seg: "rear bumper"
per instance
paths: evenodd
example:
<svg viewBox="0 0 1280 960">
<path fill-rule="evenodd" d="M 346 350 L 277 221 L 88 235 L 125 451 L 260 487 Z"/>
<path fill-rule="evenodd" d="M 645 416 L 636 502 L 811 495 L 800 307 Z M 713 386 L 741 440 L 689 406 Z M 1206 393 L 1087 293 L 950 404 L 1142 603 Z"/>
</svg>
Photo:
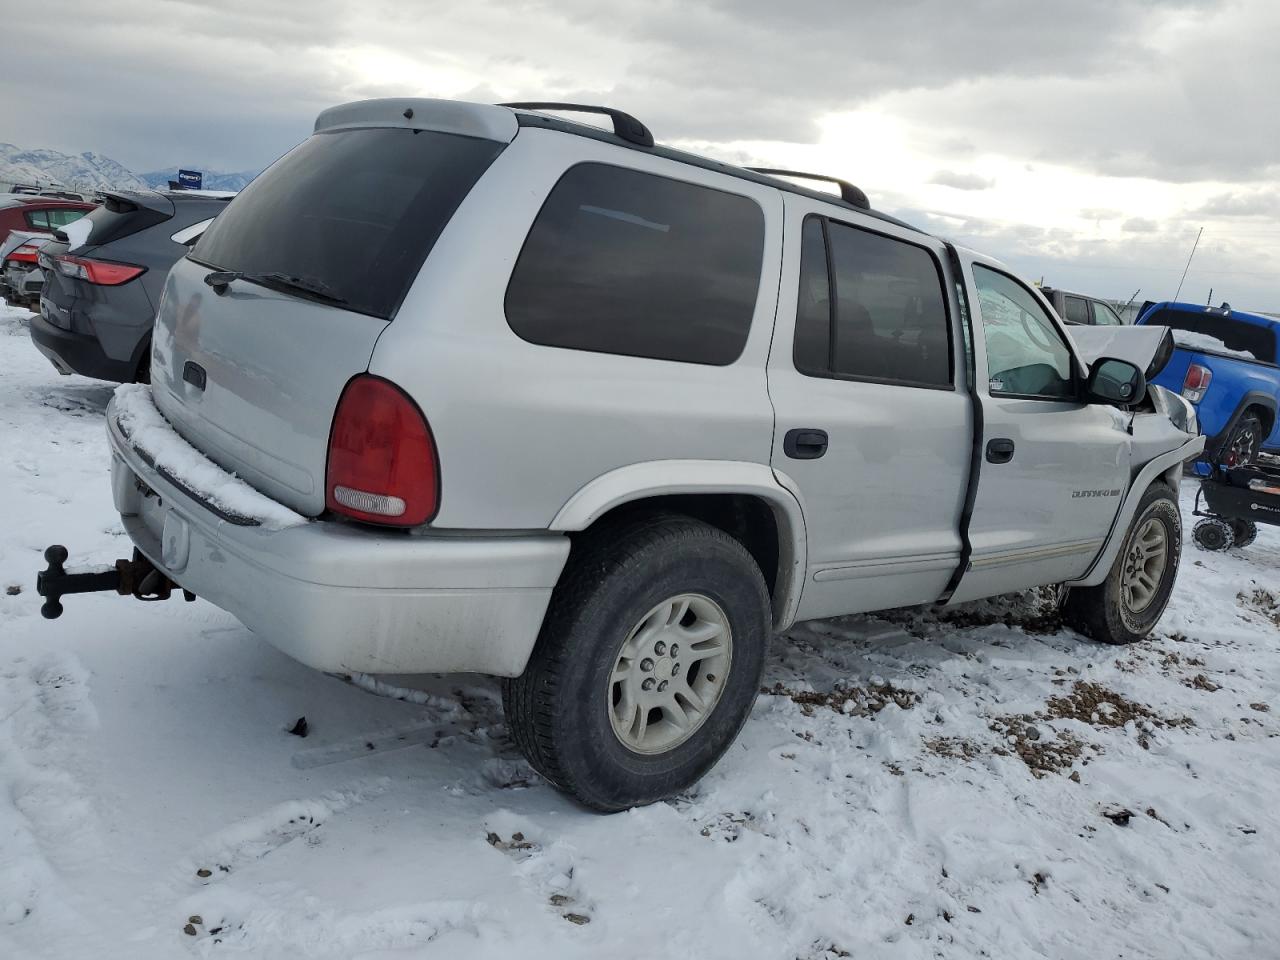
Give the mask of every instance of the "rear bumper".
<svg viewBox="0 0 1280 960">
<path fill-rule="evenodd" d="M 173 482 L 136 450 L 118 427 L 114 401 L 107 414 L 115 505 L 134 544 L 176 583 L 235 615 L 255 632 L 297 660 L 323 671 L 381 673 L 478 672 L 501 676 L 519 676 L 534 645 L 554 585 L 567 558 L 569 543 L 565 535 L 407 535 L 336 522 L 315 521 L 275 530 L 223 519 L 193 493 Z"/>
<path fill-rule="evenodd" d="M 106 355 L 101 344 L 95 337 L 66 330 L 55 326 L 38 314 L 30 319 L 30 335 L 34 345 L 63 374 L 77 373 L 89 377 L 118 382 L 132 381 L 137 367 L 130 361 L 122 361 L 111 358 Z"/>
</svg>

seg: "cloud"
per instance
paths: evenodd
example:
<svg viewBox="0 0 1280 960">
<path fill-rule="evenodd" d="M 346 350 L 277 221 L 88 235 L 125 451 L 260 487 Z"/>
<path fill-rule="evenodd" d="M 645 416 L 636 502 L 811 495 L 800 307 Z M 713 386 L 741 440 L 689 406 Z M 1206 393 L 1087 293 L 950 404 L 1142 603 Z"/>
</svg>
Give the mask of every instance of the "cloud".
<svg viewBox="0 0 1280 960">
<path fill-rule="evenodd" d="M 976 174 L 955 172 L 948 170 L 939 170 L 930 178 L 929 183 L 950 187 L 955 189 L 968 191 L 990 189 L 995 183 L 994 179 L 985 178 Z"/>
<path fill-rule="evenodd" d="M 1243 192 L 1230 192 L 1216 195 L 1191 212 L 1199 215 L 1229 217 L 1280 217 L 1280 191 L 1263 189 Z"/>
<path fill-rule="evenodd" d="M 1154 233 L 1159 229 L 1159 225 L 1155 220 L 1139 217 L 1134 217 L 1125 220 L 1120 227 L 1122 231 L 1128 233 Z"/>
</svg>

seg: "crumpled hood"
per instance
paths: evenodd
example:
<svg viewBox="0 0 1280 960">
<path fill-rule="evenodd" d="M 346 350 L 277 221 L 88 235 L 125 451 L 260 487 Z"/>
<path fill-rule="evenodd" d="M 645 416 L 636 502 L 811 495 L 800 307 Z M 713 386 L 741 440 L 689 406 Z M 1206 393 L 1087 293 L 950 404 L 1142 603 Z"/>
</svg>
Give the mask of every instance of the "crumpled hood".
<svg viewBox="0 0 1280 960">
<path fill-rule="evenodd" d="M 1101 358 L 1113 358 L 1127 361 L 1142 369 L 1148 382 L 1158 375 L 1167 364 L 1175 348 L 1171 333 L 1167 327 L 1159 326 L 1066 326 L 1083 360 L 1090 365 Z"/>
</svg>

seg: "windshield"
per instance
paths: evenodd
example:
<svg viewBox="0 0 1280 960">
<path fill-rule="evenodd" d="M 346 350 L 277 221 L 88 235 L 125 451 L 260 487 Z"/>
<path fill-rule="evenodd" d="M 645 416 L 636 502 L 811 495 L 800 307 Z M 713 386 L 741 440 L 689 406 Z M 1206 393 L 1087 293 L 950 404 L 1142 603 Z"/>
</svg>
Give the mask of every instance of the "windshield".
<svg viewBox="0 0 1280 960">
<path fill-rule="evenodd" d="M 396 128 L 370 128 L 320 133 L 309 138 L 248 185 L 206 231 L 192 251 L 192 259 L 219 270 L 243 273 L 247 277 L 272 274 L 322 283 L 332 299 L 353 311 L 390 320 L 431 248 L 463 198 L 505 145 L 497 142 L 451 134 Z"/>
</svg>

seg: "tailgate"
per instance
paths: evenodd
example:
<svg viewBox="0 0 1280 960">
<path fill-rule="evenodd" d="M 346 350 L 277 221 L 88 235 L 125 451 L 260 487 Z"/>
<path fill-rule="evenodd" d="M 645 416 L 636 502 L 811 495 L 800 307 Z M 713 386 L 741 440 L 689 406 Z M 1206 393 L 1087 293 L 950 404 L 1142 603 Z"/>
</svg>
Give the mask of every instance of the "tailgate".
<svg viewBox="0 0 1280 960">
<path fill-rule="evenodd" d="M 178 432 L 207 456 L 269 496 L 307 516 L 315 516 L 324 509 L 324 478 L 330 425 L 340 392 L 352 376 L 366 370 L 375 344 L 387 322 L 310 302 L 254 284 L 238 283 L 220 296 L 202 281 L 210 269 L 184 257 L 170 271 L 153 335 L 152 383 L 155 403 Z"/>
<path fill-rule="evenodd" d="M 152 378 L 156 404 L 180 434 L 218 464 L 297 512 L 313 517 L 325 510 L 325 477 L 330 427 L 339 397 L 351 377 L 367 370 L 377 338 L 392 320 L 430 250 L 456 208 L 505 144 L 484 138 L 402 126 L 410 116 L 415 124 L 431 121 L 430 101 L 394 110 L 374 100 L 361 127 L 327 129 L 310 137 L 252 182 L 212 223 L 190 254 L 170 270 L 153 334 Z M 204 280 L 215 271 L 228 278 L 214 289 Z M 498 111 L 514 127 L 509 111 L 484 106 L 477 111 Z"/>
</svg>

